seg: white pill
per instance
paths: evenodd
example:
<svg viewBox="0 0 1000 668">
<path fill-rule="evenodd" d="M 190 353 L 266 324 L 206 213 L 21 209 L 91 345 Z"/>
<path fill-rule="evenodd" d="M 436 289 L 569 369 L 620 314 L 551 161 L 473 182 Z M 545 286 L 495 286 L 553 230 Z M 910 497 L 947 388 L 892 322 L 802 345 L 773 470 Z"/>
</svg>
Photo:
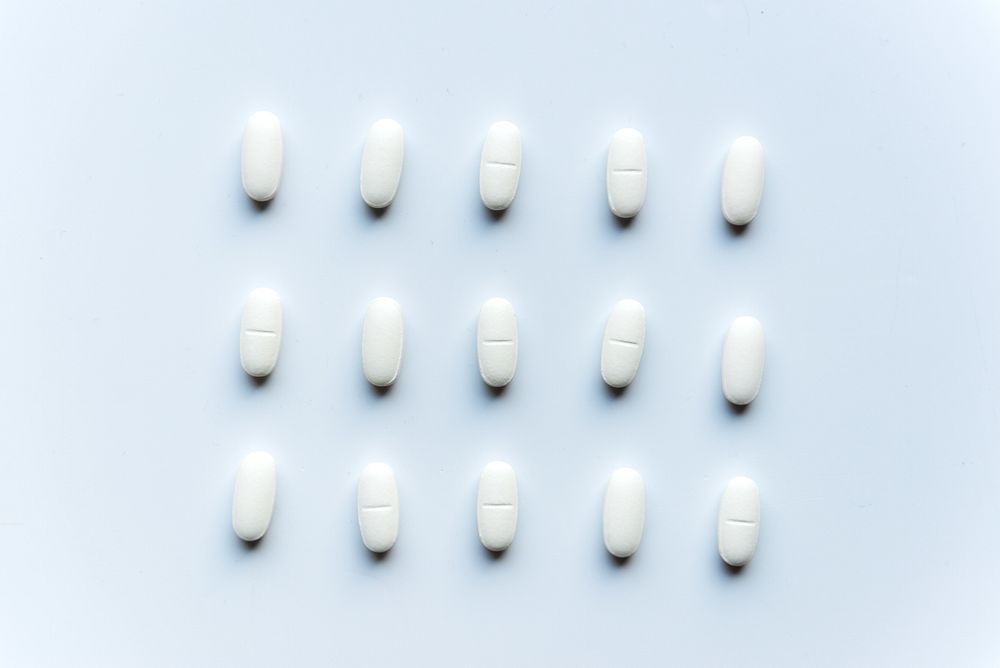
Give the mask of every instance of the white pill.
<svg viewBox="0 0 1000 668">
<path fill-rule="evenodd" d="M 601 373 L 604 380 L 610 387 L 619 388 L 627 387 L 635 378 L 643 355 L 646 325 L 644 308 L 637 300 L 625 299 L 615 304 L 606 326 L 603 339 L 601 363 Z"/>
<path fill-rule="evenodd" d="M 276 466 L 273 457 L 269 453 L 257 451 L 249 454 L 242 460 L 238 471 L 234 490 L 232 510 L 232 523 L 235 533 L 244 541 L 256 541 L 263 537 L 268 529 L 272 517 L 276 491 Z"/>
<path fill-rule="evenodd" d="M 241 322 L 240 343 L 240 357 L 242 366 L 246 373 L 255 377 L 267 376 L 272 372 L 277 362 L 280 351 L 282 338 L 282 307 L 279 295 L 276 291 L 266 288 L 258 288 L 251 292 L 244 306 Z"/>
<path fill-rule="evenodd" d="M 516 530 L 518 514 L 518 501 L 516 476 L 510 464 L 497 461 L 489 464 L 482 471 L 478 487 L 477 506 L 477 523 L 480 540 L 484 547 L 494 552 L 506 550 L 513 542 Z"/>
<path fill-rule="evenodd" d="M 760 389 L 765 360 L 765 343 L 763 327 L 755 317 L 743 316 L 734 320 L 729 329 L 725 340 L 722 359 L 722 382 L 724 394 L 727 400 L 736 405 L 746 405 L 754 400 Z"/>
<path fill-rule="evenodd" d="M 483 303 L 479 316 L 477 332 L 477 350 L 480 373 L 486 384 L 492 387 L 503 387 L 510 383 L 515 375 L 518 355 L 518 332 L 516 315 L 512 304 L 504 298 L 493 298 Z"/>
<path fill-rule="evenodd" d="M 250 116 L 244 131 L 242 146 L 241 171 L 243 187 L 249 197 L 260 202 L 270 201 L 275 195 L 281 180 L 283 161 L 283 143 L 281 127 L 277 116 L 270 112 L 260 111 Z"/>
<path fill-rule="evenodd" d="M 603 530 L 605 547 L 613 555 L 622 559 L 633 555 L 638 549 L 643 535 L 645 516 L 645 487 L 641 476 L 636 470 L 629 468 L 622 468 L 615 470 L 609 481 L 605 497 L 603 516 Z"/>
<path fill-rule="evenodd" d="M 736 477 L 730 481 L 723 495 L 720 507 L 718 521 L 718 545 L 721 558 L 731 566 L 743 566 L 753 558 L 758 542 L 760 522 L 760 501 L 758 487 L 754 481 L 745 477 Z"/>
<path fill-rule="evenodd" d="M 400 179 L 404 156 L 404 136 L 402 127 L 395 121 L 390 119 L 380 119 L 370 127 L 363 152 L 360 182 L 361 193 L 364 200 L 370 207 L 378 209 L 388 207 L 395 198 Z"/>
<path fill-rule="evenodd" d="M 635 217 L 640 211 L 645 201 L 647 189 L 647 161 L 644 139 L 640 132 L 631 128 L 618 130 L 613 136 L 608 152 L 607 165 L 607 190 L 610 209 L 616 216 L 626 219 Z"/>
<path fill-rule="evenodd" d="M 764 183 L 764 164 L 763 147 L 755 137 L 743 136 L 734 141 L 727 156 L 723 172 L 722 187 L 722 205 L 723 215 L 729 223 L 739 226 L 748 224 L 756 217 L 761 200 Z"/>
<path fill-rule="evenodd" d="M 481 155 L 480 174 L 480 193 L 483 204 L 489 209 L 498 211 L 507 209 L 515 198 L 521 169 L 522 153 L 521 135 L 517 126 L 509 122 L 501 121 L 492 124 L 488 131 Z"/>
<path fill-rule="evenodd" d="M 385 463 L 372 463 L 364 468 L 359 479 L 357 500 L 359 528 L 364 545 L 373 552 L 381 553 L 390 550 L 397 540 L 399 524 L 399 503 L 397 486 L 393 470 Z"/>
<path fill-rule="evenodd" d="M 373 385 L 380 387 L 392 385 L 397 378 L 401 364 L 404 341 L 404 330 L 401 306 L 394 299 L 382 297 L 374 300 L 368 305 L 364 318 L 362 337 L 362 360 L 364 373 L 368 381 Z"/>
</svg>

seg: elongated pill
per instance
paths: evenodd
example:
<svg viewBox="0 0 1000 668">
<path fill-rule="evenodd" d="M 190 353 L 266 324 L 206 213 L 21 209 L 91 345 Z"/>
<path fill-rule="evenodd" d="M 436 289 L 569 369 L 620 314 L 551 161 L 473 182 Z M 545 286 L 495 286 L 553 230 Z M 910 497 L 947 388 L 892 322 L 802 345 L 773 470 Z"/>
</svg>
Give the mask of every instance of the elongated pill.
<svg viewBox="0 0 1000 668">
<path fill-rule="evenodd" d="M 241 322 L 240 343 L 240 357 L 242 366 L 246 373 L 255 377 L 267 376 L 272 372 L 277 362 L 280 351 L 282 338 L 282 307 L 279 295 L 276 291 L 266 288 L 258 288 L 251 292 L 244 306 Z"/>
<path fill-rule="evenodd" d="M 743 316 L 733 321 L 728 331 L 724 345 L 722 361 L 722 382 L 724 394 L 727 400 L 736 405 L 747 405 L 755 399 L 760 389 L 765 360 L 765 339 L 762 325 L 755 317 Z"/>
<path fill-rule="evenodd" d="M 395 121 L 390 119 L 380 119 L 370 127 L 363 152 L 360 182 L 361 193 L 364 200 L 370 207 L 378 209 L 388 207 L 395 198 L 400 179 L 404 156 L 404 135 L 402 127 Z"/>
<path fill-rule="evenodd" d="M 234 531 L 244 541 L 256 541 L 263 537 L 269 527 L 272 517 L 276 491 L 276 466 L 273 457 L 266 452 L 256 451 L 247 455 L 240 464 L 235 483 L 232 510 L 232 523 Z"/>
<path fill-rule="evenodd" d="M 644 138 L 638 130 L 627 128 L 618 131 L 613 135 L 608 153 L 607 164 L 607 190 L 610 209 L 616 216 L 626 219 L 635 217 L 644 205 L 647 189 L 647 162 Z"/>
<path fill-rule="evenodd" d="M 521 170 L 522 150 L 521 134 L 517 126 L 507 121 L 493 123 L 488 131 L 481 155 L 480 174 L 480 193 L 483 204 L 489 209 L 498 211 L 507 209 L 515 199 Z"/>
<path fill-rule="evenodd" d="M 368 305 L 364 319 L 362 337 L 362 358 L 364 375 L 371 384 L 380 387 L 385 387 L 394 383 L 398 375 L 401 364 L 404 341 L 404 330 L 401 306 L 393 299 L 383 297 L 374 300 Z"/>
<path fill-rule="evenodd" d="M 746 564 L 753 558 L 758 544 L 760 521 L 760 506 L 759 489 L 754 481 L 746 477 L 736 477 L 730 481 L 723 495 L 720 507 L 718 521 L 718 545 L 721 558 L 729 565 L 738 567 Z"/>
<path fill-rule="evenodd" d="M 390 550 L 397 540 L 399 524 L 399 503 L 397 486 L 393 470 L 385 463 L 372 463 L 364 468 L 359 479 L 357 500 L 359 528 L 364 545 L 373 552 L 381 553 Z"/>
<path fill-rule="evenodd" d="M 516 476 L 511 466 L 504 462 L 497 461 L 489 464 L 482 471 L 478 487 L 477 504 L 477 523 L 480 540 L 484 547 L 492 551 L 504 551 L 511 545 L 515 537 L 518 514 L 518 501 Z"/>
<path fill-rule="evenodd" d="M 257 201 L 263 202 L 271 200 L 275 195 L 280 184 L 283 162 L 283 141 L 280 123 L 276 115 L 266 111 L 255 112 L 250 118 L 244 130 L 242 146 L 241 169 L 243 187 L 248 196 Z"/>
<path fill-rule="evenodd" d="M 641 476 L 636 470 L 629 468 L 621 468 L 614 471 L 609 481 L 605 497 L 603 516 L 603 530 L 605 547 L 613 555 L 620 558 L 631 557 L 639 547 L 643 535 L 645 516 L 645 487 Z"/>
<path fill-rule="evenodd" d="M 625 299 L 616 303 L 607 323 L 602 344 L 601 373 L 605 383 L 614 388 L 623 388 L 633 382 L 638 370 L 644 349 L 646 323 L 644 307 L 637 301 L 632 299 Z"/>
<path fill-rule="evenodd" d="M 728 153 L 724 167 L 722 183 L 722 207 L 723 215 L 729 223 L 739 226 L 748 224 L 756 217 L 761 200 L 764 183 L 764 164 L 763 147 L 755 137 L 745 136 L 735 140 Z"/>
<path fill-rule="evenodd" d="M 492 387 L 504 387 L 512 381 L 516 371 L 518 351 L 518 332 L 516 315 L 512 304 L 504 298 L 494 298 L 484 302 L 480 312 L 477 331 L 477 350 L 480 373 L 485 383 Z"/>
</svg>

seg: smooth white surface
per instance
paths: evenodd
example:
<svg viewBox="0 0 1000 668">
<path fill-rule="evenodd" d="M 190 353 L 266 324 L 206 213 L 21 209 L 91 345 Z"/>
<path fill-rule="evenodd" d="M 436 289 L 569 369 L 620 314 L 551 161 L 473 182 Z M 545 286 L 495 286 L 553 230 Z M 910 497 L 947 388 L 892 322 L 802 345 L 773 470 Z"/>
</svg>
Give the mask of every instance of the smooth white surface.
<svg viewBox="0 0 1000 668">
<path fill-rule="evenodd" d="M 723 215 L 729 223 L 738 226 L 746 225 L 753 221 L 757 215 L 762 195 L 765 177 L 764 154 L 760 141 L 753 137 L 745 136 L 736 139 L 729 149 L 723 170 L 722 185 L 722 207 Z"/>
<path fill-rule="evenodd" d="M 371 463 L 363 469 L 358 482 L 357 501 L 358 523 L 363 543 L 371 552 L 382 553 L 391 549 L 396 542 L 399 530 L 400 511 L 398 491 L 394 471 L 385 463 Z"/>
<path fill-rule="evenodd" d="M 399 123 L 391 119 L 381 119 L 372 124 L 368 132 L 362 156 L 360 183 L 360 188 L 363 200 L 372 208 L 377 209 L 388 207 L 394 201 L 400 181 L 404 158 L 404 133 Z"/>
<path fill-rule="evenodd" d="M 556 2 L 512 0 L 502 11 L 476 3 L 195 2 L 0 3 L 3 148 L 0 152 L 0 303 L 10 319 L 0 403 L 0 664 L 17 668 L 231 666 L 469 666 L 488 648 L 497 665 L 833 667 L 990 666 L 1000 654 L 997 510 L 1000 506 L 1000 227 L 997 223 L 1000 9 L 990 2 Z M 407 354 L 401 380 L 385 395 L 373 391 L 359 369 L 359 321 L 368 301 L 393 295 L 407 311 Z M 236 463 L 254 446 L 269 450 L 279 462 L 280 495 L 267 537 L 250 550 L 231 532 L 230 508 Z M 243 300 L 256 285 L 276 288 L 284 302 L 286 340 L 277 371 L 259 386 L 238 367 L 235 338 Z M 392 463 L 406 504 L 399 543 L 380 561 L 359 540 L 354 500 L 359 471 L 372 460 Z M 600 541 L 602 496 L 611 470 L 626 464 L 643 472 L 650 512 L 641 549 L 625 565 L 615 564 Z M 720 393 L 720 350 L 727 323 L 748 312 L 765 323 L 770 351 L 762 393 L 740 414 Z M 760 550 L 750 566 L 733 576 L 717 556 L 716 522 L 720 493 L 736 474 L 756 479 L 765 505 Z M 256 109 L 271 109 L 284 123 L 286 164 L 280 193 L 263 212 L 243 193 L 238 167 L 244 122 Z M 485 129 L 497 118 L 515 119 L 524 134 L 526 163 L 515 203 L 497 223 L 479 200 L 477 172 Z M 650 152 L 649 197 L 636 223 L 621 229 L 607 207 L 604 174 L 609 137 L 626 125 L 642 129 Z M 407 128 L 407 165 L 396 202 L 379 217 L 358 196 L 358 166 L 367 127 L 387 115 Z M 742 133 L 765 139 L 769 167 L 760 218 L 737 233 L 720 215 L 720 177 L 727 148 Z M 642 301 L 649 315 L 649 345 L 631 389 L 610 393 L 596 370 L 603 324 L 622 295 Z M 522 507 L 515 544 L 498 560 L 481 547 L 473 509 L 480 469 L 494 459 L 515 465 Z M 493 294 L 517 306 L 520 340 L 517 378 L 496 398 L 479 377 L 475 352 L 476 311 Z"/>
<path fill-rule="evenodd" d="M 646 199 L 648 177 L 646 149 L 643 135 L 637 130 L 630 127 L 617 131 L 613 136 L 608 150 L 606 182 L 608 201 L 611 211 L 619 218 L 628 219 L 637 216 Z"/>
<path fill-rule="evenodd" d="M 398 376 L 402 359 L 404 344 L 404 326 L 401 305 L 391 298 L 381 297 L 370 302 L 365 312 L 362 329 L 362 366 L 365 377 L 375 387 L 385 387 L 393 384 Z"/>
<path fill-rule="evenodd" d="M 741 316 L 733 320 L 727 331 L 723 346 L 721 367 L 723 393 L 728 401 L 738 406 L 747 405 L 757 397 L 762 381 L 766 357 L 765 337 L 763 327 L 759 320 L 751 316 Z"/>
<path fill-rule="evenodd" d="M 719 553 L 722 559 L 731 566 L 740 567 L 748 563 L 754 556 L 758 542 L 760 527 L 760 500 L 759 489 L 754 481 L 743 476 L 731 479 L 724 492 L 720 504 L 717 529 Z"/>
<path fill-rule="evenodd" d="M 280 184 L 283 164 L 283 138 L 279 119 L 272 112 L 260 111 L 251 115 L 244 130 L 241 161 L 241 175 L 244 189 L 248 196 L 259 202 L 266 202 L 274 197 Z"/>
<path fill-rule="evenodd" d="M 611 388 L 623 388 L 632 383 L 638 371 L 643 355 L 646 332 L 646 320 L 644 307 L 635 299 L 624 299 L 615 304 L 606 324 L 603 338 L 600 367 L 602 378 Z"/>
<path fill-rule="evenodd" d="M 496 552 L 506 550 L 513 542 L 517 528 L 518 508 L 517 482 L 515 473 L 511 466 L 505 462 L 496 461 L 489 464 L 484 468 L 480 476 L 477 497 L 477 525 L 480 541 L 486 549 Z"/>
<path fill-rule="evenodd" d="M 477 328 L 477 354 L 481 378 L 487 385 L 498 388 L 508 385 L 514 377 L 517 365 L 518 342 L 517 318 L 512 304 L 508 300 L 501 298 L 491 298 L 481 306 Z"/>
<path fill-rule="evenodd" d="M 483 203 L 489 210 L 500 211 L 507 209 L 513 201 L 516 194 L 521 170 L 522 154 L 522 142 L 520 132 L 516 125 L 507 121 L 499 121 L 490 126 L 484 143 L 480 165 L 480 195 Z"/>
<path fill-rule="evenodd" d="M 646 495 L 644 482 L 640 474 L 633 468 L 621 468 L 614 471 L 608 483 L 604 499 L 603 520 L 603 536 L 605 547 L 611 555 L 620 558 L 630 558 L 639 548 L 643 534 L 646 510 Z"/>
<path fill-rule="evenodd" d="M 275 367 L 281 350 L 283 327 L 283 313 L 280 297 L 277 292 L 269 288 L 257 288 L 250 293 L 244 305 L 240 327 L 239 349 L 241 364 L 246 373 L 254 377 L 263 377 L 269 375 Z"/>
<path fill-rule="evenodd" d="M 232 527 L 238 537 L 245 541 L 257 541 L 265 535 L 271 522 L 276 494 L 276 466 L 274 458 L 266 452 L 256 451 L 247 455 L 241 462 L 237 472 L 232 501 Z"/>
</svg>

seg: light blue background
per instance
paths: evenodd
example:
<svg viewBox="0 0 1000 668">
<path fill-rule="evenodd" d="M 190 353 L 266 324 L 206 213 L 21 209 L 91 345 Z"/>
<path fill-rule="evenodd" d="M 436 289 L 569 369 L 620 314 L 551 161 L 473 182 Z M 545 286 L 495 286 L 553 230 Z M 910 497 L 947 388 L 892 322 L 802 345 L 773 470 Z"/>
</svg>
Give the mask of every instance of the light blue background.
<svg viewBox="0 0 1000 668">
<path fill-rule="evenodd" d="M 0 302 L 4 312 L 0 432 L 0 661 L 6 666 L 631 665 L 777 666 L 994 665 L 1000 655 L 998 388 L 1000 317 L 997 300 L 1000 8 L 995 2 L 448 2 L 4 3 L 0 10 L 0 222 Z M 258 547 L 245 549 L 229 528 L 232 484 L 240 457 L 255 447 L 270 450 L 279 462 L 279 494 L 271 531 Z M 239 369 L 238 322 L 244 296 L 257 286 L 275 287 L 285 298 L 285 341 L 277 372 L 259 388 Z M 400 382 L 384 397 L 369 389 L 360 370 L 360 323 L 365 304 L 381 294 L 401 301 L 408 337 Z M 757 479 L 764 498 L 758 557 L 741 574 L 727 572 L 715 551 L 715 515 L 726 480 L 740 473 Z M 639 554 L 618 567 L 601 545 L 600 511 L 606 478 L 622 464 L 639 468 L 648 484 L 647 528 Z M 365 553 L 357 533 L 354 498 L 358 470 L 379 459 L 395 468 L 403 506 L 400 541 L 384 561 Z M 724 329 L 741 313 L 759 316 L 769 337 L 767 366 L 760 398 L 741 414 L 721 397 L 719 363 Z M 726 147 L 739 134 L 756 134 L 766 147 L 767 182 L 759 219 L 740 235 L 720 219 L 719 182 Z M 243 195 L 238 174 L 244 120 L 259 108 L 275 111 L 284 124 L 286 170 L 276 201 L 260 211 Z M 522 504 L 517 539 L 509 554 L 494 560 L 477 543 L 474 502 L 479 469 L 498 457 L 516 467 Z M 623 296 L 642 300 L 649 316 L 646 353 L 636 383 L 617 399 L 600 383 L 599 342 L 611 305 Z M 480 303 L 499 294 L 516 304 L 522 349 L 517 379 L 495 398 L 478 379 L 473 331 Z M 478 154 L 488 125 L 499 118 L 516 122 L 524 135 L 524 168 L 516 202 L 499 222 L 487 215 L 478 199 Z M 367 125 L 385 115 L 406 130 L 406 162 L 397 201 L 382 218 L 363 207 L 356 182 Z M 630 227 L 618 227 L 608 211 L 603 179 L 611 133 L 627 125 L 645 133 L 650 173 L 648 204 Z"/>
</svg>

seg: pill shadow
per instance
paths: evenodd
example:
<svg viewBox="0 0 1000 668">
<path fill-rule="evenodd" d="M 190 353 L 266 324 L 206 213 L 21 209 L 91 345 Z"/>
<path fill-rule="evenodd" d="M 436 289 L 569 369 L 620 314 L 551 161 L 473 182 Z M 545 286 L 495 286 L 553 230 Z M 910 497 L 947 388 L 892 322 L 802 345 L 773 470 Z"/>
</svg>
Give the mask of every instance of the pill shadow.
<svg viewBox="0 0 1000 668">
<path fill-rule="evenodd" d="M 265 386 L 270 378 L 271 374 L 264 376 L 259 377 L 250 375 L 244 372 L 242 373 L 247 380 L 248 385 L 252 388 L 261 388 Z"/>
<path fill-rule="evenodd" d="M 727 230 L 729 238 L 738 238 L 743 236 L 748 233 L 748 229 L 753 225 L 753 221 L 744 225 L 735 225 L 726 220 L 725 216 L 720 213 L 720 219 L 723 225 Z"/>
<path fill-rule="evenodd" d="M 504 560 L 506 555 L 510 548 L 499 551 L 491 551 L 480 543 L 480 547 L 483 554 L 483 560 L 488 563 L 492 563 L 494 564 L 499 563 Z"/>
<path fill-rule="evenodd" d="M 746 567 L 744 566 L 733 566 L 727 563 L 719 557 L 718 562 L 723 573 L 730 578 L 735 578 L 740 576 L 744 571 Z"/>
<path fill-rule="evenodd" d="M 749 409 L 753 402 L 749 404 L 741 405 L 735 404 L 731 402 L 723 395 L 721 400 L 725 405 L 730 415 L 737 416 L 743 415 L 749 411 Z"/>
<path fill-rule="evenodd" d="M 385 563 L 393 552 L 392 548 L 384 552 L 375 552 L 370 550 L 362 544 L 362 549 L 368 553 L 368 558 L 371 563 L 378 564 Z"/>
<path fill-rule="evenodd" d="M 606 395 L 611 401 L 621 401 L 626 395 L 630 385 L 622 387 L 614 387 L 605 383 L 602 378 L 600 383 L 604 386 Z"/>
<path fill-rule="evenodd" d="M 258 201 L 248 196 L 244 195 L 244 199 L 247 203 L 252 213 L 259 214 L 266 212 L 270 208 L 271 204 L 274 200 L 274 198 L 266 201 Z"/>
<path fill-rule="evenodd" d="M 392 391 L 392 389 L 395 385 L 395 383 L 385 386 L 377 386 L 365 381 L 374 396 L 381 398 L 388 396 Z"/>
<path fill-rule="evenodd" d="M 250 554 L 257 550 L 259 546 L 265 539 L 266 535 L 255 541 L 248 541 L 244 540 L 234 533 L 232 538 L 238 542 L 243 552 Z"/>
<path fill-rule="evenodd" d="M 380 208 L 375 208 L 368 205 L 362 199 L 362 206 L 367 212 L 368 219 L 372 222 L 377 222 L 386 216 L 392 205 Z"/>
<path fill-rule="evenodd" d="M 485 389 L 485 393 L 488 398 L 492 400 L 499 400 L 506 394 L 507 386 L 496 387 L 489 385 L 482 381 L 480 384 Z"/>
<path fill-rule="evenodd" d="M 639 217 L 637 215 L 630 218 L 625 218 L 615 215 L 609 208 L 608 214 L 618 230 L 623 232 L 632 228 L 635 220 Z"/>
<path fill-rule="evenodd" d="M 628 568 L 632 562 L 632 557 L 619 557 L 612 554 L 604 548 L 608 563 L 610 563 L 615 570 L 623 570 Z"/>
</svg>

